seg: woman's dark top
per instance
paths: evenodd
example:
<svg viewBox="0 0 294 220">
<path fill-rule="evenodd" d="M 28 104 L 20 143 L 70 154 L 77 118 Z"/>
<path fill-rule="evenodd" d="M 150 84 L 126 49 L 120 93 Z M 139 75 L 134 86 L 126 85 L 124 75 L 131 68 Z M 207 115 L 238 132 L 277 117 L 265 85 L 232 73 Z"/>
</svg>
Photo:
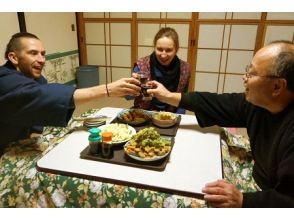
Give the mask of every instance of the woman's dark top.
<svg viewBox="0 0 294 220">
<path fill-rule="evenodd" d="M 138 72 L 141 71 L 146 72 L 151 80 L 155 80 L 163 84 L 169 91 L 176 92 L 187 92 L 189 83 L 190 75 L 190 67 L 188 63 L 181 60 L 176 56 L 174 58 L 168 66 L 164 66 L 160 64 L 156 58 L 154 51 L 150 56 L 144 57 L 138 60 L 134 68 L 134 72 Z M 143 100 L 141 95 L 135 98 L 134 105 L 135 108 L 140 108 L 148 110 L 164 111 L 175 112 L 180 114 L 184 114 L 185 110 L 180 108 L 176 108 L 165 103 L 161 102 L 155 98 L 150 101 Z"/>
</svg>

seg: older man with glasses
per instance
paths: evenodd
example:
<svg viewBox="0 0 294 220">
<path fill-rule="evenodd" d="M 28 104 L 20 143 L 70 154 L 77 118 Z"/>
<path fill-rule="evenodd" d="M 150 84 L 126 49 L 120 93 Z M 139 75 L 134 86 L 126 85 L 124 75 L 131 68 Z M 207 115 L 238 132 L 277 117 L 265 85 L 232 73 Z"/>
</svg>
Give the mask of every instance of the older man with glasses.
<svg viewBox="0 0 294 220">
<path fill-rule="evenodd" d="M 253 169 L 253 177 L 261 190 L 254 192 L 240 192 L 233 184 L 228 181 L 223 179 L 208 183 L 204 186 L 203 191 L 205 200 L 215 207 L 294 207 L 294 94 L 294 46 L 292 42 L 286 41 L 275 41 L 261 49 L 256 53 L 250 65 L 246 68 L 246 72 L 243 78 L 245 90 L 245 93 L 218 94 L 205 92 L 173 93 L 169 91 L 156 81 L 152 82 L 158 87 L 155 89 L 149 89 L 147 92 L 151 94 L 163 102 L 195 112 L 199 125 L 203 127 L 208 126 L 217 125 L 225 127 L 246 127 L 250 142 L 253 157 L 255 162 Z"/>
</svg>

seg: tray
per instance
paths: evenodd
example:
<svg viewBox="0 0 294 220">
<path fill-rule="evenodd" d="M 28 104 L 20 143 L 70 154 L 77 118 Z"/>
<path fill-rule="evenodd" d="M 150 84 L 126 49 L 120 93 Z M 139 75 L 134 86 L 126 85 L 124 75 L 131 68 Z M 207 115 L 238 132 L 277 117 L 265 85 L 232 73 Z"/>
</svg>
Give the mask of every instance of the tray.
<svg viewBox="0 0 294 220">
<path fill-rule="evenodd" d="M 171 139 L 171 150 L 169 154 L 165 157 L 159 160 L 146 162 L 136 160 L 131 158 L 127 155 L 125 153 L 123 147 L 123 145 L 119 146 L 114 146 L 114 155 L 111 159 L 107 159 L 102 157 L 99 154 L 95 155 L 90 154 L 88 145 L 80 154 L 80 158 L 85 159 L 103 162 L 112 163 L 126 166 L 130 166 L 144 169 L 148 169 L 158 171 L 163 171 L 165 168 L 169 160 L 170 155 L 172 151 L 174 143 L 174 138 L 172 137 L 165 137 Z"/>
<path fill-rule="evenodd" d="M 132 125 L 130 126 L 134 127 L 137 132 L 141 130 L 142 129 L 149 127 L 154 127 L 157 132 L 161 135 L 168 136 L 176 136 L 177 130 L 178 130 L 181 119 L 181 115 L 178 115 L 176 124 L 170 127 L 166 128 L 162 128 L 157 126 L 153 124 L 151 119 L 143 124 L 137 125 Z M 120 121 L 117 117 L 110 123 L 119 123 Z"/>
</svg>

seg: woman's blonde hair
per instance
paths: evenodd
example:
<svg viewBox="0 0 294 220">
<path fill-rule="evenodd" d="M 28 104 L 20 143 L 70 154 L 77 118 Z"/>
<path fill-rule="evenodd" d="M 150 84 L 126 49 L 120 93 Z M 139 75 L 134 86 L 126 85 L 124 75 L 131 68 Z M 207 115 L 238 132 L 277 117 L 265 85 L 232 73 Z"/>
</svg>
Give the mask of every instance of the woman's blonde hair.
<svg viewBox="0 0 294 220">
<path fill-rule="evenodd" d="M 179 48 L 179 40 L 177 32 L 176 33 L 175 29 L 168 27 L 164 27 L 160 29 L 155 36 L 153 42 L 154 47 L 155 47 L 157 40 L 163 37 L 171 38 L 173 41 L 177 52 Z"/>
</svg>

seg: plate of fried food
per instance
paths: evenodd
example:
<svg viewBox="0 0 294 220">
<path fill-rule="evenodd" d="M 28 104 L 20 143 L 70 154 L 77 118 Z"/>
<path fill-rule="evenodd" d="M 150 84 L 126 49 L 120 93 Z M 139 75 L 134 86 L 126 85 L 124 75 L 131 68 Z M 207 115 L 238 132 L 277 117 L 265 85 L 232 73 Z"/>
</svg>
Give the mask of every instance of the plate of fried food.
<svg viewBox="0 0 294 220">
<path fill-rule="evenodd" d="M 149 112 L 142 109 L 125 109 L 120 112 L 117 117 L 118 121 L 124 123 L 131 125 L 140 125 L 145 123 L 149 121 L 151 117 L 151 115 Z"/>
<path fill-rule="evenodd" d="M 148 162 L 152 161 L 156 161 L 164 158 L 170 154 L 172 147 L 172 142 L 171 137 L 161 137 L 159 133 L 152 127 L 148 127 L 150 128 L 145 128 L 136 133 L 124 146 L 124 150 L 127 155 L 133 159 L 140 161 Z"/>
</svg>

